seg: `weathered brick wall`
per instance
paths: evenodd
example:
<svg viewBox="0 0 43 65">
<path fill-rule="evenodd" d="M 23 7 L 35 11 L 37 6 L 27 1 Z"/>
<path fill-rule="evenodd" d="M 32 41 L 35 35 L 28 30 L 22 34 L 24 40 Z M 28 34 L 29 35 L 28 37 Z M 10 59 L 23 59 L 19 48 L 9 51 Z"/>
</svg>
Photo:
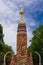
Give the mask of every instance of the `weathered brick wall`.
<svg viewBox="0 0 43 65">
<path fill-rule="evenodd" d="M 18 34 L 17 39 L 17 60 L 20 61 L 24 61 L 24 62 L 28 60 L 26 60 L 27 58 L 27 38 L 26 34 Z"/>
<path fill-rule="evenodd" d="M 32 54 L 33 53 L 30 53 L 30 57 L 27 53 L 27 37 L 26 24 L 24 23 L 19 23 L 18 27 L 17 36 L 17 52 L 16 57 L 13 52 L 12 54 L 12 58 L 10 64 L 11 65 L 33 65 Z"/>
<path fill-rule="evenodd" d="M 32 52 L 30 52 L 29 61 L 29 65 L 33 65 L 33 63 Z"/>
<path fill-rule="evenodd" d="M 9 65 L 16 65 L 16 59 L 17 61 L 15 54 L 14 56 L 14 51 L 12 54 L 12 57 Z"/>
<path fill-rule="evenodd" d="M 22 61 L 27 62 L 27 36 L 26 27 L 25 23 L 21 24 L 21 22 L 18 26 L 17 39 L 17 61 L 20 62 L 24 62 Z"/>
</svg>

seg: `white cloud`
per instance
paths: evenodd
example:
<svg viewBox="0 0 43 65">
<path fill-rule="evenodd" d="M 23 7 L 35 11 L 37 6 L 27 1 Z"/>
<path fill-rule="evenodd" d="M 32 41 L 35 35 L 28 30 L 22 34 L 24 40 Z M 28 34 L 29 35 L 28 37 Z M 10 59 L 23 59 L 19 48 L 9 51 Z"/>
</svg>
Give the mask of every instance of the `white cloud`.
<svg viewBox="0 0 43 65">
<path fill-rule="evenodd" d="M 20 7 L 27 6 L 27 7 L 31 5 L 31 4 L 35 2 L 36 4 L 37 0 L 14 0 L 14 2 L 17 2 L 15 3 Z M 19 4 L 20 5 L 18 5 L 18 4 Z M 13 0 L 12 0 L 12 1 L 13 1 Z"/>
<path fill-rule="evenodd" d="M 17 28 L 18 24 L 12 23 L 13 24 L 9 23 L 7 26 L 6 23 L 1 22 L 1 23 L 3 27 L 4 40 L 5 44 L 9 44 L 7 45 L 12 46 L 12 48 L 16 53 L 16 49 L 17 37 L 16 39 L 17 35 Z"/>
<path fill-rule="evenodd" d="M 19 8 L 18 7 L 20 7 L 24 5 L 24 6 L 27 6 L 30 5 L 31 3 L 33 3 L 34 0 L 29 0 L 29 1 L 28 0 L 12 0 L 11 2 L 10 0 L 7 1 L 7 0 L 5 0 L 3 1 L 3 0 L 0 0 L 0 23 L 3 25 L 3 32 L 5 36 L 4 36 L 4 40 L 6 44 L 11 45 L 13 49 L 16 52 L 16 42 L 17 42 L 16 39 L 17 39 L 17 23 L 19 19 L 19 12 L 18 12 Z M 32 31 L 30 30 L 30 27 L 28 31 L 28 28 L 27 28 L 27 34 L 28 34 L 28 47 L 30 45 L 30 42 L 29 41 L 32 38 Z M 34 24 L 34 20 L 33 20 L 29 18 L 29 21 L 30 21 L 29 25 L 34 26 L 35 24 Z M 20 3 L 18 4 L 18 3 Z M 19 5 L 19 4 L 21 4 Z M 6 1 L 6 2 L 5 2 Z M 14 2 L 13 1 L 14 1 Z"/>
<path fill-rule="evenodd" d="M 30 26 L 35 26 L 36 24 L 35 20 L 34 22 L 32 22 L 31 21 Z"/>
<path fill-rule="evenodd" d="M 12 12 L 11 11 L 9 7 L 1 0 L 0 1 L 0 13 L 4 14 L 8 14 Z"/>
<path fill-rule="evenodd" d="M 27 47 L 30 46 L 31 42 L 30 41 L 33 36 L 32 33 L 31 29 L 28 29 L 27 27 Z"/>
<path fill-rule="evenodd" d="M 17 21 L 19 19 L 19 14 L 18 14 L 18 11 L 16 11 L 14 7 L 17 5 L 13 6 L 10 2 L 9 6 L 8 6 L 8 4 L 6 5 L 6 3 L 3 2 L 2 0 L 0 0 L 0 24 L 2 24 L 3 27 L 3 33 L 4 33 L 4 40 L 6 44 L 8 44 L 8 45 L 12 46 L 13 49 L 16 52 L 16 34 L 17 34 L 17 24 L 16 25 Z M 12 8 L 10 8 L 12 5 L 14 9 L 14 12 Z M 10 6 L 10 7 L 9 6 Z"/>
<path fill-rule="evenodd" d="M 17 24 L 9 24 L 5 29 L 4 27 L 4 32 L 5 36 L 4 39 L 6 43 L 6 44 L 11 45 L 14 51 L 15 51 L 16 47 L 16 40 L 17 28 Z"/>
</svg>

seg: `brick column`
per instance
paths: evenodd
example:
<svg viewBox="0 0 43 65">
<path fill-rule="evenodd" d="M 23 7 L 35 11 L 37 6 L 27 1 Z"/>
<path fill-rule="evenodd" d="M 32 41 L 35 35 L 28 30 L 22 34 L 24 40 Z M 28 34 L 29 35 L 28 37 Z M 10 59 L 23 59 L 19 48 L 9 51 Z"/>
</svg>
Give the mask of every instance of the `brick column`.
<svg viewBox="0 0 43 65">
<path fill-rule="evenodd" d="M 9 65 L 16 65 L 16 59 L 13 51 L 11 61 Z"/>
<path fill-rule="evenodd" d="M 32 53 L 31 51 L 29 58 L 29 65 L 33 65 L 33 62 Z"/>
</svg>

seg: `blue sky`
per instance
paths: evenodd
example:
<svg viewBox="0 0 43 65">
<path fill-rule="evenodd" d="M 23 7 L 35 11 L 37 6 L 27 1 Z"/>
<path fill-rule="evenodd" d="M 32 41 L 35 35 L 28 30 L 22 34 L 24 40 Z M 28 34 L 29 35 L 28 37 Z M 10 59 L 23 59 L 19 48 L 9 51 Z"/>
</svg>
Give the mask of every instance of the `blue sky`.
<svg viewBox="0 0 43 65">
<path fill-rule="evenodd" d="M 0 0 L 0 25 L 1 23 L 3 27 L 4 39 L 5 43 L 13 47 L 12 48 L 16 53 L 16 48 L 17 40 L 16 42 L 17 38 L 17 28 L 20 18 L 19 12 L 20 8 L 23 8 L 24 12 L 24 18 L 27 28 L 28 40 L 27 45 L 28 47 L 31 43 L 28 41 L 32 38 L 33 34 L 32 36 L 32 31 L 41 24 L 43 24 L 43 0 Z"/>
</svg>

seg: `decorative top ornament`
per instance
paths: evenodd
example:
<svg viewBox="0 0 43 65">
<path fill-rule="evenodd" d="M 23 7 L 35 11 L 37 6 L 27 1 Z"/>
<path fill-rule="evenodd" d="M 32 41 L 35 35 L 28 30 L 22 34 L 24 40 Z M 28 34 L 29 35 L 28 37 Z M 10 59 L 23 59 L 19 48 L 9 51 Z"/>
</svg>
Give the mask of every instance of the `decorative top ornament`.
<svg viewBox="0 0 43 65">
<path fill-rule="evenodd" d="M 20 23 L 24 23 L 24 17 L 23 19 L 24 10 L 22 8 L 19 13 L 20 13 L 21 17 L 20 19 Z"/>
<path fill-rule="evenodd" d="M 19 13 L 21 14 L 19 15 L 23 15 L 24 14 L 24 10 L 22 8 Z"/>
</svg>

